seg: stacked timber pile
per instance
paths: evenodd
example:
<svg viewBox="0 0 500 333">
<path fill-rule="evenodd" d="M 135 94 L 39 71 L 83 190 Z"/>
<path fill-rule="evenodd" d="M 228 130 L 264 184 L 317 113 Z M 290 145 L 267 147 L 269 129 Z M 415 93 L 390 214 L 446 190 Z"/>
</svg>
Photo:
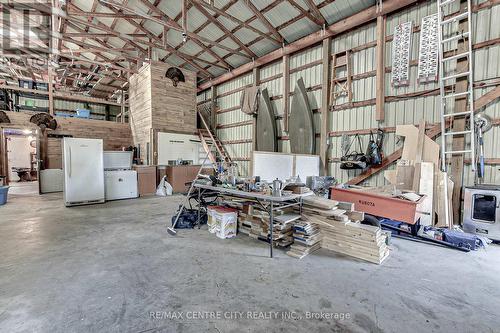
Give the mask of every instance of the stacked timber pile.
<svg viewBox="0 0 500 333">
<path fill-rule="evenodd" d="M 320 231 L 321 247 L 330 250 L 378 264 L 381 264 L 389 254 L 389 249 L 387 245 L 387 235 L 378 227 L 368 225 L 364 225 L 360 223 L 364 218 L 364 213 L 352 210 L 355 206 L 351 203 L 338 202 L 324 198 L 313 196 L 303 198 L 303 214 L 304 224 L 315 225 Z M 302 257 L 315 250 L 305 246 L 292 248 L 290 255 L 297 257 Z"/>
<path fill-rule="evenodd" d="M 268 242 L 270 238 L 269 225 L 269 216 L 267 212 L 256 209 L 252 207 L 251 209 L 244 209 L 240 214 L 238 225 L 240 232 L 256 239 Z M 273 245 L 279 247 L 286 247 L 293 243 L 293 222 L 300 219 L 300 215 L 296 214 L 290 209 L 276 210 L 275 213 L 273 227 Z"/>
<path fill-rule="evenodd" d="M 321 247 L 321 236 L 319 227 L 315 224 L 306 221 L 300 220 L 294 224 L 293 229 L 293 243 L 287 253 L 290 256 L 300 259 L 315 251 Z"/>
<path fill-rule="evenodd" d="M 287 209 L 283 210 L 279 210 L 275 211 L 276 215 L 273 222 L 273 245 L 277 247 L 287 247 L 293 243 L 293 222 L 300 219 L 300 215 L 293 213 L 293 210 Z M 269 216 L 266 212 L 262 212 L 261 217 L 260 215 L 261 227 L 262 227 L 265 239 L 270 239 L 269 224 Z"/>
<path fill-rule="evenodd" d="M 361 259 L 378 264 L 380 264 L 389 256 L 389 249 L 387 245 L 387 234 L 383 233 L 380 227 L 362 224 L 357 222 L 343 221 L 339 221 L 319 216 L 309 216 L 311 222 L 319 226 L 322 236 L 321 247 L 330 250 Z"/>
<path fill-rule="evenodd" d="M 241 211 L 239 212 L 238 223 L 238 232 L 248 235 L 250 235 L 252 226 L 252 216 L 247 214 Z"/>
</svg>

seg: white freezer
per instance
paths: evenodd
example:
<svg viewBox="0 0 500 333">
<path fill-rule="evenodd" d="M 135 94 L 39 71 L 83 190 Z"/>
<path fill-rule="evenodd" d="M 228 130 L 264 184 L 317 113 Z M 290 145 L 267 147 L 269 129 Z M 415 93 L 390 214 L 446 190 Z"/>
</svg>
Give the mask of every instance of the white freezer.
<svg viewBox="0 0 500 333">
<path fill-rule="evenodd" d="M 114 200 L 134 198 L 138 198 L 137 176 L 137 172 L 133 170 L 125 170 L 121 171 L 104 171 L 105 185 L 105 196 L 106 200 Z"/>
<path fill-rule="evenodd" d="M 100 139 L 92 139 L 70 138 L 63 138 L 63 160 L 64 182 L 64 198 L 66 206 L 99 203 L 104 202 L 105 197 L 104 188 L 103 149 L 103 141 Z"/>
<path fill-rule="evenodd" d="M 104 170 L 128 170 L 132 168 L 132 163 L 133 155 L 132 151 L 104 151 L 103 156 Z"/>
</svg>

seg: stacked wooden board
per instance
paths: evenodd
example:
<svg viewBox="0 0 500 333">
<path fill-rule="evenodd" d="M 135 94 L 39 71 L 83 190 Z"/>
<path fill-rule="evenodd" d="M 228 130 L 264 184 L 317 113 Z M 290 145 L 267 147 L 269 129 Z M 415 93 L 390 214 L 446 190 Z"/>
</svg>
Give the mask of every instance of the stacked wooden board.
<svg viewBox="0 0 500 333">
<path fill-rule="evenodd" d="M 323 248 L 378 264 L 382 263 L 389 256 L 388 235 L 378 227 L 360 224 L 365 215 L 361 212 L 354 211 L 354 204 L 350 203 L 339 202 L 316 196 L 303 197 L 302 215 L 298 214 L 296 207 L 294 212 L 290 207 L 275 212 L 273 227 L 273 245 L 277 247 L 290 247 L 286 254 L 296 258 L 300 259 L 317 250 Z M 268 213 L 253 205 L 241 205 L 238 224 L 240 232 L 256 239 L 268 242 L 270 238 Z"/>
<path fill-rule="evenodd" d="M 332 200 L 315 196 L 304 197 L 303 218 L 302 225 L 310 225 L 314 226 L 320 230 L 320 247 L 330 250 L 378 264 L 380 264 L 386 259 L 389 254 L 389 249 L 387 245 L 387 234 L 383 233 L 380 227 L 365 225 L 360 223 L 364 218 L 364 214 L 353 210 L 354 205 L 350 203 L 337 202 Z M 311 245 L 306 244 L 295 245 L 293 244 L 289 254 L 295 257 L 301 258 L 318 248 L 315 242 Z"/>
<path fill-rule="evenodd" d="M 250 209 L 247 213 L 241 212 L 240 215 L 238 224 L 239 228 L 239 232 L 246 234 L 253 238 L 268 242 L 270 238 L 269 225 L 269 216 L 267 212 L 256 209 Z M 273 245 L 279 247 L 287 247 L 293 243 L 293 222 L 299 219 L 300 215 L 293 213 L 293 211 L 289 209 L 275 211 L 275 214 L 273 226 Z"/>
<path fill-rule="evenodd" d="M 322 237 L 321 243 L 321 247 L 333 251 L 375 263 L 380 264 L 389 256 L 389 249 L 387 245 L 387 234 L 383 233 L 379 227 L 369 225 L 365 225 L 357 222 L 343 221 L 339 221 L 319 216 L 309 216 L 310 221 L 315 224 L 320 228 Z"/>
<path fill-rule="evenodd" d="M 321 236 L 319 227 L 317 225 L 307 221 L 299 220 L 294 223 L 293 229 L 293 243 L 287 253 L 290 256 L 300 259 L 315 251 L 321 247 Z"/>
</svg>

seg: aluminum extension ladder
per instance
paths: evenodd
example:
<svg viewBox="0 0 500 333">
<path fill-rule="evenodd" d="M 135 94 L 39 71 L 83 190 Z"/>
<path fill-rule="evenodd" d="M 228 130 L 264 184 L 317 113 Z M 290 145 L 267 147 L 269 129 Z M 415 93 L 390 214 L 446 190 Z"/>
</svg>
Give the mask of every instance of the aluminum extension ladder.
<svg viewBox="0 0 500 333">
<path fill-rule="evenodd" d="M 441 156 L 442 170 L 445 174 L 444 189 L 444 201 L 446 223 L 451 227 L 450 219 L 448 187 L 448 166 L 447 159 L 448 155 L 470 154 L 472 171 L 475 171 L 475 142 L 473 76 L 472 28 L 471 0 L 467 0 L 467 9 L 459 14 L 446 15 L 447 10 L 451 4 L 460 4 L 460 0 L 437 0 L 438 16 L 438 33 L 439 67 L 440 103 L 441 117 Z M 448 146 L 447 139 L 459 135 L 470 136 L 470 149 L 453 150 L 453 145 Z M 456 117 L 465 117 L 465 129 L 459 131 L 447 130 L 449 121 L 453 122 Z M 467 60 L 467 69 L 463 70 L 456 67 L 453 74 L 446 73 L 446 67 L 454 62 L 458 64 L 458 60 Z M 458 112 L 455 109 L 455 102 L 456 98 L 467 98 L 466 110 Z M 459 78 L 468 78 L 467 89 L 457 92 L 456 88 Z M 467 51 L 459 50 L 457 42 L 467 40 Z M 460 26 L 460 22 L 467 21 L 466 30 Z M 452 89 L 445 90 L 447 81 Z"/>
</svg>

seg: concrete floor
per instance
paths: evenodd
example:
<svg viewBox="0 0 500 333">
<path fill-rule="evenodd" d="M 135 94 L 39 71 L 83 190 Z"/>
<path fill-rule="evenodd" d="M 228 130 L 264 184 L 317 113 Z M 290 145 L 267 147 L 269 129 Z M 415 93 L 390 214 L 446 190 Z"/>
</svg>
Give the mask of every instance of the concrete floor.
<svg viewBox="0 0 500 333">
<path fill-rule="evenodd" d="M 269 259 L 267 245 L 242 235 L 233 240 L 219 240 L 205 230 L 183 230 L 175 237 L 168 236 L 165 227 L 181 197 L 153 198 L 110 202 L 102 205 L 68 208 L 63 206 L 61 193 L 38 196 L 28 189 L 24 195 L 18 188 L 5 206 L 0 207 L 0 332 L 305 332 L 490 332 L 498 332 L 500 323 L 500 251 L 498 246 L 467 254 L 456 251 L 397 239 L 393 241 L 391 257 L 381 266 L 355 260 L 322 250 L 301 260 L 294 259 L 277 249 L 275 259 Z M 325 315 L 335 313 L 337 318 L 307 319 L 307 311 Z M 210 312 L 223 318 L 192 319 L 199 312 Z M 277 317 L 258 319 L 268 311 L 277 312 Z M 282 315 L 292 312 L 293 319 L 282 319 Z M 176 319 L 169 311 L 183 317 Z"/>
</svg>

